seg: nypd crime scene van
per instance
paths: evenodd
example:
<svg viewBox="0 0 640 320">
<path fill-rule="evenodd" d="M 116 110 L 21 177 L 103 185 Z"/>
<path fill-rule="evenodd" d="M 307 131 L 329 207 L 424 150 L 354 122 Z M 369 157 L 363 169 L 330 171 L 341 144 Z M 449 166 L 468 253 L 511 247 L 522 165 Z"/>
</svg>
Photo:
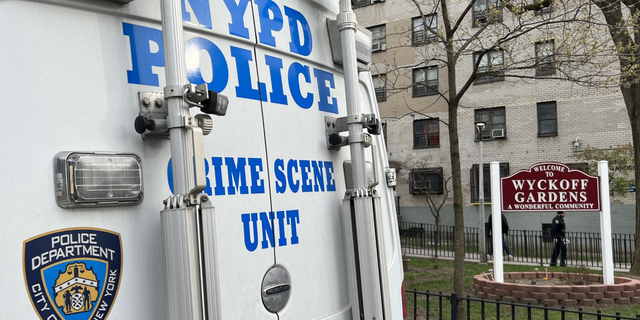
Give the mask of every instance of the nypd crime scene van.
<svg viewBox="0 0 640 320">
<path fill-rule="evenodd" d="M 3 204 L 0 238 L 0 313 L 3 319 L 83 320 L 130 319 L 214 320 L 225 319 L 403 319 L 401 253 L 393 194 L 395 171 L 389 168 L 371 75 L 368 71 L 371 53 L 371 34 L 358 25 L 348 0 L 1 0 L 0 7 L 0 104 L 6 115 L 0 118 L 3 152 L 0 162 Z"/>
</svg>

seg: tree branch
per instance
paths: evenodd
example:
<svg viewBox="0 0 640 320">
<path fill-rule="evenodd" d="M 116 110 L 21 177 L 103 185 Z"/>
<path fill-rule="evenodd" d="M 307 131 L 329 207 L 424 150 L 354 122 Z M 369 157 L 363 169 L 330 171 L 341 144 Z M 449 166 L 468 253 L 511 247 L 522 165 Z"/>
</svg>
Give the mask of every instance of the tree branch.
<svg viewBox="0 0 640 320">
<path fill-rule="evenodd" d="M 516 14 L 519 14 L 526 11 L 537 11 L 547 7 L 550 7 L 552 0 L 540 0 L 539 2 L 530 4 L 522 4 L 514 5 L 513 6 L 512 1 L 505 1 L 507 0 L 503 1 L 505 8 L 506 8 L 510 11 Z"/>
</svg>

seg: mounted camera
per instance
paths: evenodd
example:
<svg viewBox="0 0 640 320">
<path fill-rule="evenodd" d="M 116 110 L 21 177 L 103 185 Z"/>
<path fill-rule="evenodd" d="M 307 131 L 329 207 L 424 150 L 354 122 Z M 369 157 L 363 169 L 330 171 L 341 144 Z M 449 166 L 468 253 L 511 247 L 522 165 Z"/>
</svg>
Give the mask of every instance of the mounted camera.
<svg viewBox="0 0 640 320">
<path fill-rule="evenodd" d="M 183 97 L 185 102 L 194 107 L 198 107 L 203 113 L 221 116 L 227 115 L 226 114 L 229 98 L 214 91 L 209 91 L 206 83 L 205 83 L 200 85 L 188 84 L 184 86 L 185 88 Z"/>
</svg>

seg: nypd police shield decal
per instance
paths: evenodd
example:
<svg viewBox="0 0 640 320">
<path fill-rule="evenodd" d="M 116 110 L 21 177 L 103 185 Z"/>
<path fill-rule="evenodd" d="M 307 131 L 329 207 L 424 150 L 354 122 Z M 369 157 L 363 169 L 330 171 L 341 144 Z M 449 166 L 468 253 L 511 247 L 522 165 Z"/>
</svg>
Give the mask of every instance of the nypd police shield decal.
<svg viewBox="0 0 640 320">
<path fill-rule="evenodd" d="M 25 240 L 23 248 L 23 266 L 27 290 L 35 310 L 42 320 L 58 319 L 63 320 L 73 320 L 106 319 L 115 301 L 121 277 L 122 258 L 121 239 L 119 234 L 108 230 L 85 228 L 61 229 Z"/>
</svg>

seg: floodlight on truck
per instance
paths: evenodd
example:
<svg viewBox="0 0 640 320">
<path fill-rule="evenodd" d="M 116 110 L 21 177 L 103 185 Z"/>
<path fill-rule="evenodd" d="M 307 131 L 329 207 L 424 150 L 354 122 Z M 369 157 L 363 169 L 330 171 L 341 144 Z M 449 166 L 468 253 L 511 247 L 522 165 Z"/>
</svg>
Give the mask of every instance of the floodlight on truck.
<svg viewBox="0 0 640 320">
<path fill-rule="evenodd" d="M 362 26 L 356 24 L 355 37 L 354 45 L 356 52 L 356 58 L 359 71 L 363 71 L 368 70 L 368 67 L 371 61 L 373 44 L 372 32 Z M 328 19 L 326 20 L 330 46 L 333 60 L 335 64 L 343 65 L 343 61 L 341 37 L 340 31 L 337 20 Z"/>
<path fill-rule="evenodd" d="M 132 205 L 139 204 L 143 198 L 142 169 L 141 158 L 134 154 L 124 153 L 74 152 L 59 152 L 54 159 L 54 179 L 56 200 L 58 205 L 63 208 L 88 207 L 98 207 Z"/>
</svg>

